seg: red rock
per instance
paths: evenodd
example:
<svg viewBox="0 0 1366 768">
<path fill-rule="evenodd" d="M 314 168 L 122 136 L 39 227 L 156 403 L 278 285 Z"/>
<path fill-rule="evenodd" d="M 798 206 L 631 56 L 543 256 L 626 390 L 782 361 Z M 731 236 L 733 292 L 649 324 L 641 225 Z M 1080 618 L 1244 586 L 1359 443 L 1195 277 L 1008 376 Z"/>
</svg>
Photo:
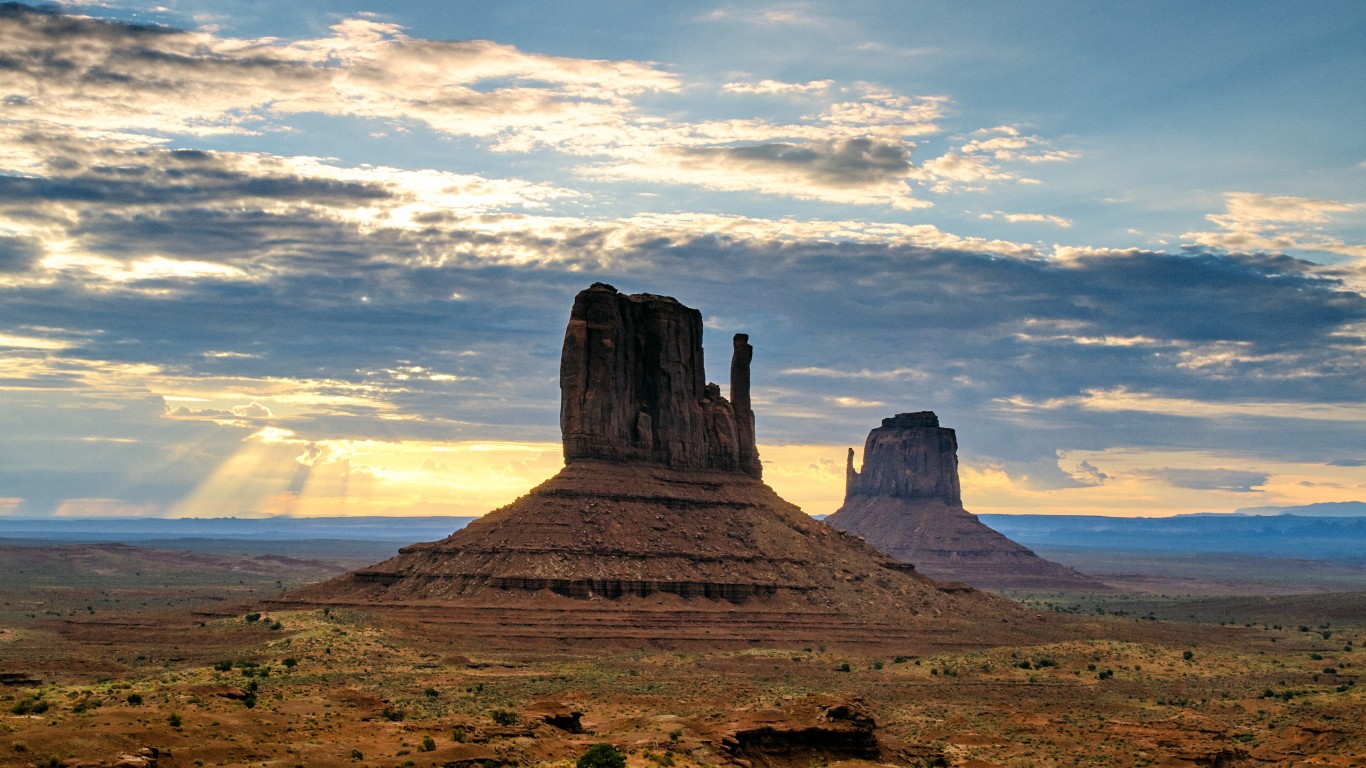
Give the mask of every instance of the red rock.
<svg viewBox="0 0 1366 768">
<path fill-rule="evenodd" d="M 979 589 L 1002 590 L 1104 591 L 1109 587 L 1074 570 L 1045 559 L 989 527 L 963 508 L 957 468 L 957 444 L 954 430 L 941 427 L 934 412 L 900 413 L 870 432 L 865 443 L 862 470 L 854 470 L 852 447 L 848 456 L 845 504 L 824 522 L 856 536 L 940 582 L 959 582 Z"/>
</svg>

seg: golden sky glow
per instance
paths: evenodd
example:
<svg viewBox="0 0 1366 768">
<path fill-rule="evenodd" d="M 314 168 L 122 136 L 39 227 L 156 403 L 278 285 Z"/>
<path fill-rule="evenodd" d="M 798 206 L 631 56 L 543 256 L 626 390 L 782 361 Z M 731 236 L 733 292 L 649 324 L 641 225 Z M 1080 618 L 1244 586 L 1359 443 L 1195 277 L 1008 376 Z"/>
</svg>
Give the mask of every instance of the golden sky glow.
<svg viewBox="0 0 1366 768">
<path fill-rule="evenodd" d="M 170 516 L 215 517 L 378 515 L 437 515 L 478 516 L 512 501 L 562 468 L 559 443 L 323 441 L 311 444 L 281 430 L 263 430 L 245 441 L 240 451 L 223 464 L 191 494 L 171 508 Z M 1360 468 L 1289 462 L 1255 463 L 1273 478 L 1249 493 L 1219 488 L 1180 487 L 1155 476 L 1159 466 L 1173 464 L 1189 470 L 1217 472 L 1244 465 L 1240 458 L 1199 452 L 1179 453 L 1122 450 L 1072 451 L 1059 457 L 1058 466 L 1068 472 L 1085 465 L 1090 473 L 1104 473 L 1106 482 L 1061 489 L 1037 489 L 1027 475 L 1012 477 L 998 467 L 960 464 L 964 505 L 979 514 L 1046 514 L 1152 516 L 1216 511 L 1255 506 L 1287 506 L 1359 499 L 1366 490 Z M 809 514 L 830 514 L 843 503 L 846 446 L 812 445 L 760 445 L 765 482 Z M 121 513 L 106 500 L 90 500 L 68 508 L 64 514 Z M 857 448 L 854 466 L 861 466 L 861 448 Z"/>
</svg>

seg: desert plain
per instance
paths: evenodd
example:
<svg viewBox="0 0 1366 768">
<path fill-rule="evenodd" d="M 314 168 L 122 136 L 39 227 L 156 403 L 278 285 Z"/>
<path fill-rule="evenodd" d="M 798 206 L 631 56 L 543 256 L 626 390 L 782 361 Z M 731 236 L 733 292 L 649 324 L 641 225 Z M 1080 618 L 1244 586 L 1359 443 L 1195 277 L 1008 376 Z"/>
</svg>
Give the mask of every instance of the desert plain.
<svg viewBox="0 0 1366 768">
<path fill-rule="evenodd" d="M 510 650 L 466 630 L 457 616 L 337 608 L 289 609 L 276 599 L 290 590 L 366 563 L 255 554 L 212 554 L 112 545 L 6 547 L 0 585 L 0 766 L 569 766 L 593 744 L 612 743 L 632 767 L 719 766 L 943 765 L 948 766 L 1366 766 L 1366 688 L 1358 684 L 1366 618 L 1362 593 L 1326 592 L 1314 584 L 1313 564 L 1304 564 L 1301 594 L 1255 594 L 1294 588 L 1259 584 L 1257 569 L 1242 561 L 1248 589 L 1229 597 L 1230 564 L 1208 557 L 1204 571 L 1188 566 L 1179 593 L 1147 591 L 1142 579 L 1110 575 L 1113 593 L 1011 595 L 1067 640 L 1001 645 L 990 635 L 946 632 L 895 648 L 840 632 L 767 644 L 721 638 L 705 644 L 613 640 L 533 644 Z M 688 606 L 661 595 L 637 599 L 641 610 L 675 614 Z M 570 599 L 546 594 L 546 609 Z M 1135 571 L 1138 563 L 1116 564 L 1112 571 Z"/>
</svg>

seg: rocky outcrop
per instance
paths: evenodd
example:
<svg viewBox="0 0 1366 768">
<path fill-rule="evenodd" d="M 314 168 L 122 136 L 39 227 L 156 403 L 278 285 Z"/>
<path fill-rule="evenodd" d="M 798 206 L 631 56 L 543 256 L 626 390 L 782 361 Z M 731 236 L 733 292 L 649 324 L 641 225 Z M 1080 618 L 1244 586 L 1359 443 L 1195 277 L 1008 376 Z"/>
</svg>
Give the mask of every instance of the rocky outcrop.
<svg viewBox="0 0 1366 768">
<path fill-rule="evenodd" d="M 1106 585 L 1064 566 L 1047 560 L 990 528 L 963 508 L 957 468 L 957 444 L 955 431 L 941 426 L 934 412 L 902 413 L 882 421 L 882 426 L 871 431 L 865 443 L 862 470 L 855 470 L 853 448 L 847 456 L 845 505 L 824 520 L 828 525 L 855 535 L 936 580 L 962 583 L 982 589 L 1000 590 L 1097 591 L 1109 589 Z"/>
<path fill-rule="evenodd" d="M 937 415 L 929 411 L 901 414 L 882 420 L 882 426 L 870 432 L 865 443 L 862 472 L 853 468 L 853 448 L 848 453 L 846 496 L 882 496 L 911 499 L 935 499 L 951 505 L 961 505 L 961 494 L 958 476 L 956 435 L 953 429 L 940 427 Z"/>
<path fill-rule="evenodd" d="M 734 721 L 713 726 L 711 737 L 733 759 L 745 765 L 766 768 L 799 768 L 843 760 L 881 760 L 882 752 L 877 735 L 877 723 L 862 701 L 818 693 L 780 707 L 743 713 Z"/>
<path fill-rule="evenodd" d="M 586 459 L 653 463 L 677 469 L 712 469 L 742 471 L 760 477 L 749 391 L 749 366 L 753 351 L 745 334 L 736 335 L 731 370 L 731 400 L 722 397 L 719 386 L 705 382 L 701 314 L 669 297 L 648 294 L 624 295 L 605 283 L 596 283 L 576 296 L 565 336 L 561 362 L 561 425 L 566 463 Z"/>
<path fill-rule="evenodd" d="M 623 294 L 599 283 L 577 295 L 565 336 L 561 373 L 565 468 L 508 506 L 492 511 L 442 541 L 407 546 L 390 560 L 287 595 L 278 603 L 393 608 L 443 636 L 505 647 L 623 644 L 674 647 L 747 647 L 755 643 L 826 644 L 888 649 L 935 648 L 965 625 L 976 627 L 970 635 L 955 635 L 954 644 L 984 645 L 1035 636 L 1044 626 L 1014 603 L 973 591 L 945 588 L 868 545 L 812 519 L 761 482 L 749 391 L 752 348 L 743 333 L 732 340 L 730 399 L 722 397 L 718 385 L 703 383 L 700 313 L 664 296 Z"/>
</svg>

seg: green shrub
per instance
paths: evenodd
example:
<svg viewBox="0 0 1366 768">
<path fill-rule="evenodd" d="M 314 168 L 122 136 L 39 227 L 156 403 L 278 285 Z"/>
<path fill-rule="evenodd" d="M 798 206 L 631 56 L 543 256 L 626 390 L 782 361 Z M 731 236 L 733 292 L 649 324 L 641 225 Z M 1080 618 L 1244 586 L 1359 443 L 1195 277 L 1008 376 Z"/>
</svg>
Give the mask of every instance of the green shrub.
<svg viewBox="0 0 1366 768">
<path fill-rule="evenodd" d="M 11 710 L 15 715 L 42 714 L 49 710 L 49 703 L 43 700 L 40 695 L 35 695 L 20 700 L 12 706 Z"/>
<path fill-rule="evenodd" d="M 364 759 L 364 755 L 359 749 L 353 748 L 350 754 L 351 759 L 355 760 L 359 760 Z"/>
<path fill-rule="evenodd" d="M 495 709 L 489 714 L 493 721 L 499 725 L 508 726 L 518 723 L 519 717 L 518 713 L 500 709 Z"/>
<path fill-rule="evenodd" d="M 464 728 L 458 727 L 453 729 L 452 736 L 452 741 L 459 743 L 464 743 L 467 738 L 467 734 Z"/>
<path fill-rule="evenodd" d="M 592 745 L 576 762 L 576 768 L 625 768 L 626 764 L 625 756 L 610 744 L 604 743 Z"/>
<path fill-rule="evenodd" d="M 177 713 L 173 713 L 168 716 L 167 721 L 172 728 L 180 728 L 182 725 L 182 719 Z"/>
<path fill-rule="evenodd" d="M 429 735 L 425 735 L 422 741 L 422 745 L 419 751 L 428 752 L 435 751 L 436 747 L 435 740 Z"/>
<path fill-rule="evenodd" d="M 250 613 L 245 616 L 245 620 L 249 623 L 253 623 L 259 621 L 261 617 L 261 613 Z"/>
<path fill-rule="evenodd" d="M 230 671 L 233 666 L 233 662 L 229 660 L 224 660 L 214 664 L 214 669 L 217 671 Z"/>
<path fill-rule="evenodd" d="M 292 657 L 287 657 L 282 662 L 285 667 L 292 669 L 298 665 L 298 660 Z"/>
</svg>

